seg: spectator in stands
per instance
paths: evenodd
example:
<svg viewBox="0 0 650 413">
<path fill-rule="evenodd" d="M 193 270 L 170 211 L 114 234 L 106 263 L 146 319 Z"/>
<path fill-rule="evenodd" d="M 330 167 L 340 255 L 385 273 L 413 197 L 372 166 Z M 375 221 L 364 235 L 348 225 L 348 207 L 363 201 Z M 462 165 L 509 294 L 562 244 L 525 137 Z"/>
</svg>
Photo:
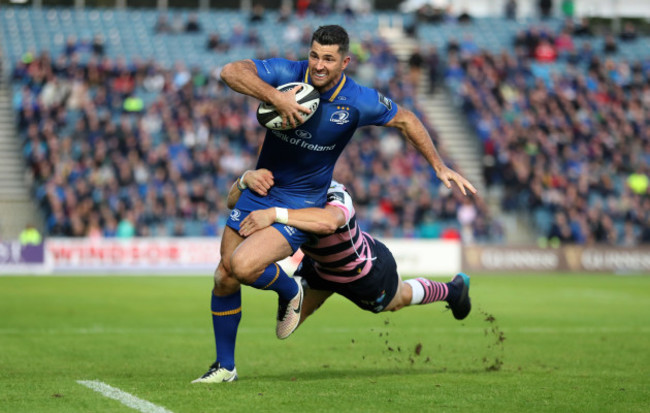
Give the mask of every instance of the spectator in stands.
<svg viewBox="0 0 650 413">
<path fill-rule="evenodd" d="M 254 47 L 258 47 L 262 45 L 257 29 L 256 30 L 254 27 L 250 27 L 246 35 L 246 45 Z"/>
<path fill-rule="evenodd" d="M 462 237 L 460 232 L 457 228 L 453 227 L 450 226 L 443 229 L 440 234 L 440 239 L 444 240 L 448 240 L 461 241 Z"/>
<path fill-rule="evenodd" d="M 638 245 L 640 239 L 639 235 L 636 230 L 636 227 L 633 222 L 629 221 L 625 221 L 623 231 L 621 238 L 620 245 L 624 247 L 633 247 Z"/>
<path fill-rule="evenodd" d="M 637 39 L 637 34 L 635 25 L 631 22 L 626 22 L 624 25 L 623 29 L 620 34 L 620 39 L 625 42 L 628 42 L 633 41 Z"/>
<path fill-rule="evenodd" d="M 253 24 L 258 23 L 262 23 L 265 19 L 265 9 L 263 3 L 258 2 L 254 4 L 249 18 L 249 22 Z"/>
<path fill-rule="evenodd" d="M 470 200 L 463 200 L 460 207 L 457 210 L 457 219 L 460 224 L 461 229 L 460 230 L 462 240 L 464 244 L 472 244 L 475 242 L 474 235 L 474 228 L 478 214 L 476 207 Z"/>
<path fill-rule="evenodd" d="M 312 28 L 310 24 L 307 24 L 303 25 L 302 30 L 300 34 L 299 41 L 300 45 L 306 48 L 310 45 L 311 39 Z M 289 37 L 295 38 L 295 34 L 293 34 Z"/>
<path fill-rule="evenodd" d="M 562 13 L 565 18 L 569 18 L 569 19 L 573 18 L 574 12 L 574 0 L 562 0 L 561 7 Z"/>
<path fill-rule="evenodd" d="M 28 223 L 23 230 L 19 233 L 19 240 L 20 244 L 24 246 L 29 245 L 40 245 L 42 242 L 42 236 L 36 227 L 32 223 Z"/>
<path fill-rule="evenodd" d="M 98 33 L 93 38 L 91 47 L 94 55 L 99 57 L 103 57 L 105 54 L 106 50 L 105 41 L 103 35 Z"/>
<path fill-rule="evenodd" d="M 504 14 L 506 18 L 506 19 L 513 20 L 517 18 L 517 0 L 506 0 L 504 8 Z"/>
<path fill-rule="evenodd" d="M 65 55 L 69 58 L 70 57 L 75 53 L 79 52 L 82 47 L 77 38 L 75 35 L 69 35 L 66 39 L 64 50 Z"/>
<path fill-rule="evenodd" d="M 579 62 L 583 63 L 587 63 L 591 62 L 595 55 L 591 42 L 586 41 L 588 42 L 583 42 L 578 53 L 578 58 Z"/>
<path fill-rule="evenodd" d="M 240 47 L 245 45 L 247 41 L 247 37 L 244 28 L 240 23 L 236 23 L 233 28 L 230 36 L 228 41 L 230 48 L 235 48 Z"/>
<path fill-rule="evenodd" d="M 579 23 L 575 25 L 574 30 L 573 32 L 574 36 L 585 37 L 591 37 L 594 35 L 592 29 L 591 30 L 589 19 L 586 17 L 581 17 Z"/>
<path fill-rule="evenodd" d="M 425 65 L 429 78 L 429 94 L 434 92 L 438 82 L 439 73 L 440 69 L 440 59 L 437 47 L 433 45 L 429 47 L 429 48 L 425 56 Z"/>
<path fill-rule="evenodd" d="M 187 22 L 184 21 L 182 16 L 180 13 L 176 13 L 173 17 L 172 19 L 171 26 L 171 33 L 181 33 L 185 31 L 186 25 Z"/>
<path fill-rule="evenodd" d="M 116 238 L 133 238 L 136 234 L 135 219 L 135 215 L 133 211 L 129 210 L 124 212 L 122 219 L 119 222 L 116 229 Z"/>
<path fill-rule="evenodd" d="M 282 34 L 282 38 L 286 43 L 293 44 L 298 44 L 302 40 L 300 28 L 294 23 L 292 22 L 285 26 Z"/>
<path fill-rule="evenodd" d="M 527 55 L 533 57 L 536 50 L 540 42 L 542 37 L 538 28 L 534 26 L 530 26 L 526 32 L 526 49 Z"/>
<path fill-rule="evenodd" d="M 528 53 L 528 46 L 527 35 L 525 31 L 524 30 L 520 30 L 516 32 L 516 33 L 512 44 L 515 49 L 521 49 L 525 50 L 526 53 Z"/>
<path fill-rule="evenodd" d="M 185 24 L 184 31 L 187 33 L 198 33 L 202 31 L 201 25 L 200 24 L 198 20 L 198 15 L 195 13 L 190 13 Z"/>
<path fill-rule="evenodd" d="M 332 11 L 332 9 L 329 0 L 310 0 L 310 9 L 314 14 L 314 15 L 323 17 L 329 15 Z"/>
<path fill-rule="evenodd" d="M 222 41 L 219 32 L 214 32 L 210 34 L 206 43 L 206 49 L 215 52 L 224 52 L 228 50 L 228 43 Z"/>
<path fill-rule="evenodd" d="M 221 235 L 222 229 L 219 223 L 219 216 L 216 211 L 211 211 L 208 216 L 206 220 L 201 220 L 203 223 L 201 231 L 201 236 L 213 237 L 217 237 Z"/>
<path fill-rule="evenodd" d="M 445 79 L 445 83 L 449 85 L 452 89 L 456 89 L 464 77 L 465 73 L 461 65 L 460 61 L 458 57 L 455 53 L 450 53 L 448 57 L 448 61 L 447 66 L 444 77 Z"/>
<path fill-rule="evenodd" d="M 472 22 L 472 18 L 467 9 L 463 9 L 461 13 L 459 14 L 457 19 L 459 24 L 468 24 Z"/>
<path fill-rule="evenodd" d="M 425 63 L 420 47 L 416 47 L 409 57 L 408 60 L 409 76 L 409 80 L 413 86 L 417 88 L 420 82 L 420 78 L 423 67 Z"/>
<path fill-rule="evenodd" d="M 121 67 L 119 70 L 118 75 L 113 81 L 112 89 L 117 93 L 124 99 L 125 99 L 134 91 L 135 87 L 135 80 L 132 74 L 127 67 Z"/>
<path fill-rule="evenodd" d="M 540 14 L 540 16 L 544 19 L 546 19 L 550 17 L 552 12 L 553 4 L 552 0 L 538 0 L 538 6 Z"/>
<path fill-rule="evenodd" d="M 632 172 L 626 179 L 626 183 L 630 190 L 635 194 L 641 196 L 648 194 L 648 189 L 650 185 L 650 179 L 646 171 L 650 171 L 650 168 L 646 167 L 637 171 Z"/>
<path fill-rule="evenodd" d="M 473 35 L 470 33 L 465 33 L 461 42 L 460 43 L 460 50 L 461 58 L 465 58 L 467 56 L 472 55 L 479 52 L 479 48 L 474 39 Z"/>
<path fill-rule="evenodd" d="M 553 224 L 549 232 L 548 237 L 552 245 L 558 245 L 564 243 L 573 243 L 576 239 L 567 220 L 567 218 L 564 212 L 557 212 L 555 215 Z"/>
<path fill-rule="evenodd" d="M 68 83 L 63 81 L 52 73 L 47 76 L 47 80 L 41 92 L 41 99 L 44 109 L 50 109 L 58 107 L 67 97 L 70 92 L 70 88 Z"/>
<path fill-rule="evenodd" d="M 158 16 L 156 23 L 154 27 L 154 32 L 158 34 L 171 33 L 174 31 L 171 24 L 169 23 L 167 15 L 162 14 Z"/>
<path fill-rule="evenodd" d="M 606 54 L 614 54 L 618 52 L 618 46 L 615 38 L 612 33 L 608 33 L 605 37 L 605 39 L 603 47 L 603 53 Z"/>
<path fill-rule="evenodd" d="M 650 214 L 648 214 L 645 224 L 645 225 L 642 230 L 640 238 L 640 242 L 644 244 L 650 244 Z"/>
<path fill-rule="evenodd" d="M 279 24 L 283 24 L 287 23 L 291 20 L 292 14 L 292 12 L 291 7 L 283 4 L 280 8 L 277 18 L 276 22 Z"/>
<path fill-rule="evenodd" d="M 296 13 L 298 17 L 305 17 L 311 6 L 311 0 L 297 0 L 296 3 Z"/>
<path fill-rule="evenodd" d="M 458 41 L 455 37 L 451 36 L 450 36 L 447 41 L 446 48 L 446 52 L 448 55 L 461 53 L 460 52 L 460 45 Z"/>
<path fill-rule="evenodd" d="M 90 216 L 88 225 L 85 236 L 91 239 L 97 239 L 103 237 L 103 231 L 102 231 L 99 218 L 97 214 L 94 214 Z"/>
<path fill-rule="evenodd" d="M 347 24 L 348 23 L 353 23 L 356 18 L 356 12 L 355 10 L 349 2 L 344 2 L 342 9 L 339 11 L 345 16 Z"/>
<path fill-rule="evenodd" d="M 555 47 L 560 57 L 565 58 L 569 56 L 575 49 L 574 43 L 570 32 L 565 27 L 561 32 L 555 39 Z"/>
<path fill-rule="evenodd" d="M 546 63 L 554 62 L 557 58 L 557 52 L 551 43 L 547 39 L 542 39 L 536 47 L 534 51 L 534 55 L 535 59 L 539 62 Z"/>
</svg>

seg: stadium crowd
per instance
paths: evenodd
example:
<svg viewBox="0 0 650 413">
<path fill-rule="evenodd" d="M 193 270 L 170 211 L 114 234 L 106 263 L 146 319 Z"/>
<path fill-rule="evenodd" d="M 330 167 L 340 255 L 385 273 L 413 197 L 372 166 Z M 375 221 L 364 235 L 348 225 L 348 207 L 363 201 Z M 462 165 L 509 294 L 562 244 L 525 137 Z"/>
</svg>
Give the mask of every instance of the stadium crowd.
<svg viewBox="0 0 650 413">
<path fill-rule="evenodd" d="M 509 211 L 530 211 L 542 239 L 554 243 L 605 244 L 632 246 L 650 242 L 650 194 L 648 183 L 650 172 L 650 56 L 633 61 L 611 58 L 616 49 L 616 39 L 608 34 L 601 51 L 594 51 L 589 40 L 578 49 L 573 42 L 576 37 L 593 35 L 584 24 L 577 27 L 570 21 L 558 34 L 533 25 L 516 36 L 513 49 L 499 53 L 449 47 L 444 82 L 453 90 L 483 144 L 485 155 L 485 178 L 488 186 L 498 186 L 504 189 L 503 208 Z M 620 41 L 635 41 L 634 28 L 627 26 Z"/>
<path fill-rule="evenodd" d="M 114 59 L 103 55 L 92 47 L 79 50 L 70 46 L 55 58 L 44 52 L 38 55 L 28 55 L 13 70 L 13 81 L 18 87 L 13 103 L 18 115 L 18 130 L 23 141 L 24 155 L 33 177 L 34 194 L 46 218 L 46 234 L 50 236 L 97 237 L 168 236 L 211 236 L 219 234 L 229 213 L 225 204 L 226 194 L 237 176 L 254 165 L 264 131 L 256 120 L 257 102 L 229 91 L 219 80 L 219 68 L 207 73 L 179 62 L 172 68 L 164 68 L 153 61 Z M 502 235 L 499 225 L 492 220 L 480 199 L 470 201 L 440 185 L 433 171 L 418 154 L 391 131 L 365 127 L 347 147 L 337 165 L 334 178 L 349 184 L 356 200 L 360 225 L 379 237 L 463 237 L 468 241 L 498 241 Z M 413 86 L 407 80 L 385 42 L 375 38 L 353 42 L 350 49 L 356 56 L 347 72 L 360 82 L 371 85 L 426 119 L 418 109 Z M 427 124 L 434 139 L 435 131 Z"/>
</svg>

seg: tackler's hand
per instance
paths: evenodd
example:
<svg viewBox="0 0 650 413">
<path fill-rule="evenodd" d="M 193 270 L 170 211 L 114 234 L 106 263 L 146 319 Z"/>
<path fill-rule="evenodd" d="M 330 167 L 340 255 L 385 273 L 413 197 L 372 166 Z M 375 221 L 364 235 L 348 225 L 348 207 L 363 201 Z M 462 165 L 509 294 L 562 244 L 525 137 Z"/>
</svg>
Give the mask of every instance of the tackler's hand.
<svg viewBox="0 0 650 413">
<path fill-rule="evenodd" d="M 247 171 L 242 177 L 244 185 L 263 197 L 269 194 L 267 193 L 274 184 L 274 178 L 272 172 L 264 168 L 259 169 Z"/>
</svg>

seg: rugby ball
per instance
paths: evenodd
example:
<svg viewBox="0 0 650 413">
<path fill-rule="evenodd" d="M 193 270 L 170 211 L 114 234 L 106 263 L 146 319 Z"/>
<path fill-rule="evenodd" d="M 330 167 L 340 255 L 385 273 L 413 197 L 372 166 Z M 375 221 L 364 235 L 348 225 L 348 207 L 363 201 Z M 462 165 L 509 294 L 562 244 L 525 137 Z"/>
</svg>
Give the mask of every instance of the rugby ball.
<svg viewBox="0 0 650 413">
<path fill-rule="evenodd" d="M 301 86 L 301 89 L 295 95 L 297 103 L 310 109 L 312 113 L 301 113 L 302 117 L 302 124 L 312 117 L 315 113 L 319 106 L 320 100 L 320 94 L 312 85 L 300 82 L 292 82 L 277 87 L 282 93 L 290 90 L 297 86 Z M 257 113 L 257 121 L 263 126 L 270 129 L 279 130 L 286 130 L 294 128 L 289 124 L 285 127 L 282 126 L 282 119 L 273 105 L 263 102 L 258 106 Z"/>
</svg>

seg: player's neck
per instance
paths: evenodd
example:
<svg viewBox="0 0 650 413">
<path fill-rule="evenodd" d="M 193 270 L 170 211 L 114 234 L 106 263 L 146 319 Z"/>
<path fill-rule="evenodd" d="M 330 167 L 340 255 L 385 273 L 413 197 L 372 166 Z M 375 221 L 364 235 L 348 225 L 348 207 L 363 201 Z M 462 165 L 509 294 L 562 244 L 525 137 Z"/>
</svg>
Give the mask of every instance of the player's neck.
<svg viewBox="0 0 650 413">
<path fill-rule="evenodd" d="M 321 94 L 321 98 L 329 99 L 331 101 L 333 97 L 335 97 L 341 89 L 346 79 L 346 75 L 342 72 L 336 80 L 330 83 L 322 88 L 316 88 L 319 92 Z"/>
</svg>

